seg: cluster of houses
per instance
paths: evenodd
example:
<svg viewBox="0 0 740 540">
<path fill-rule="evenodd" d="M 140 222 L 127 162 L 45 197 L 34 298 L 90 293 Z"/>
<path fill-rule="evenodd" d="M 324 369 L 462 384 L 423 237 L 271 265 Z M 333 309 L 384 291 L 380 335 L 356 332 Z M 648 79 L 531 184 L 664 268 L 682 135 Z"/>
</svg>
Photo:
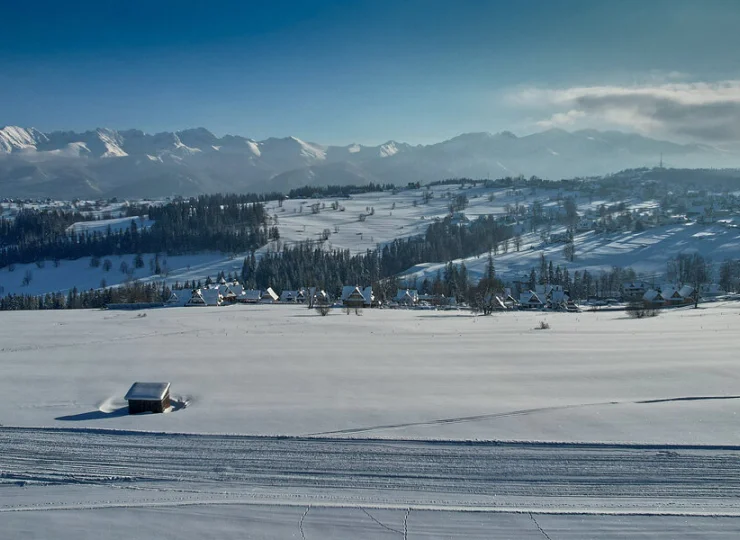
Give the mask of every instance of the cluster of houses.
<svg viewBox="0 0 740 540">
<path fill-rule="evenodd" d="M 246 289 L 236 281 L 229 283 L 222 279 L 220 283 L 209 287 L 194 289 L 190 291 L 182 290 L 173 292 L 170 304 L 178 304 L 186 306 L 217 306 L 240 303 L 246 304 L 275 303 L 280 299 L 271 287 L 266 290 Z"/>
<path fill-rule="evenodd" d="M 310 302 L 314 305 L 332 305 L 332 299 L 325 291 L 314 288 L 303 288 L 296 290 L 284 290 L 279 296 L 270 286 L 266 290 L 246 289 L 236 281 L 228 282 L 222 279 L 219 283 L 206 288 L 173 291 L 169 305 L 192 306 L 219 306 L 231 304 L 302 304 Z M 526 310 L 548 310 L 570 312 L 578 312 L 579 308 L 566 290 L 560 285 L 536 285 L 535 290 L 527 290 L 515 296 L 509 288 L 497 294 L 489 294 L 484 300 L 484 304 L 489 311 Z M 628 302 L 641 301 L 652 308 L 679 306 L 694 303 L 697 297 L 710 298 L 727 294 L 716 284 L 706 284 L 701 286 L 699 291 L 690 285 L 678 286 L 668 284 L 660 286 L 650 285 L 644 282 L 629 282 L 622 285 L 621 300 Z M 396 307 L 409 308 L 430 306 L 451 308 L 458 307 L 453 298 L 428 294 L 421 294 L 415 289 L 398 289 L 397 294 L 385 305 L 392 308 Z M 337 304 L 350 308 L 376 307 L 379 305 L 371 287 L 350 286 L 343 287 Z"/>
<path fill-rule="evenodd" d="M 529 290 L 520 294 L 517 299 L 509 288 L 497 294 L 489 294 L 483 300 L 484 307 L 490 311 L 505 311 L 519 309 L 544 309 L 558 311 L 576 312 L 580 310 L 561 285 L 537 285 L 535 290 Z M 389 304 L 389 307 L 408 307 L 428 305 L 450 307 L 457 307 L 454 299 L 436 295 L 420 294 L 416 289 L 399 289 Z"/>
<path fill-rule="evenodd" d="M 325 291 L 314 288 L 303 288 L 296 290 L 284 290 L 279 296 L 270 286 L 266 290 L 256 289 L 247 289 L 237 281 L 229 282 L 222 278 L 220 283 L 207 287 L 190 290 L 177 290 L 173 291 L 169 304 L 190 307 L 219 306 L 233 304 L 304 304 L 311 300 L 314 305 L 327 305 L 331 303 L 331 299 Z M 354 308 L 375 306 L 375 299 L 371 287 L 345 286 L 342 291 L 340 301 L 342 305 Z"/>
<path fill-rule="evenodd" d="M 698 298 L 713 298 L 727 294 L 716 284 L 704 284 L 698 290 L 690 285 L 677 286 L 673 284 L 666 284 L 659 286 L 651 286 L 643 282 L 632 282 L 623 284 L 622 288 L 623 298 L 628 301 L 643 301 L 646 307 L 656 308 L 678 306 L 691 304 L 696 302 Z"/>
<path fill-rule="evenodd" d="M 577 312 L 580 311 L 578 307 L 565 289 L 560 285 L 536 285 L 535 290 L 529 290 L 520 294 L 520 297 L 515 306 L 521 309 L 547 309 L 555 311 Z"/>
</svg>

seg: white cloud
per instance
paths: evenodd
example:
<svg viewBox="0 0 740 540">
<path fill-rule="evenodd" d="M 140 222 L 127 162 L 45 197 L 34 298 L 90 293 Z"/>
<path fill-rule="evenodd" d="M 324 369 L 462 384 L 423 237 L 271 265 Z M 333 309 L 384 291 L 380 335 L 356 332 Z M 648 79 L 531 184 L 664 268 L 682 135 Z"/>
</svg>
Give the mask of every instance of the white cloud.
<svg viewBox="0 0 740 540">
<path fill-rule="evenodd" d="M 508 95 L 510 102 L 517 106 L 538 111 L 545 117 L 536 123 L 541 127 L 614 127 L 682 139 L 704 140 L 714 142 L 729 142 L 740 141 L 740 80 L 731 80 L 714 83 L 701 82 L 687 83 L 672 83 L 630 86 L 585 86 L 560 89 L 522 88 Z"/>
<path fill-rule="evenodd" d="M 549 119 L 538 121 L 537 125 L 546 129 L 558 127 L 573 126 L 580 119 L 586 116 L 586 112 L 573 109 L 565 113 L 554 113 Z"/>
</svg>

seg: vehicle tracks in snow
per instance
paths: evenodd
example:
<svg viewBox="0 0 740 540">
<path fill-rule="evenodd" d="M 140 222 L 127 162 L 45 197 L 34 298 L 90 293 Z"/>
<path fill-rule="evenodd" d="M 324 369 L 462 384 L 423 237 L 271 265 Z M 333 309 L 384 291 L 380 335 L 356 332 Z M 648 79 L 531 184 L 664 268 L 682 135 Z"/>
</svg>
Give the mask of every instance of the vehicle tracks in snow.
<svg viewBox="0 0 740 540">
<path fill-rule="evenodd" d="M 487 507 L 538 513 L 566 509 L 571 512 L 651 512 L 658 508 L 668 514 L 700 513 L 740 515 L 740 447 L 503 442 L 429 441 L 370 439 L 262 437 L 74 429 L 0 428 L 0 485 L 13 491 L 14 485 L 52 492 L 60 486 L 94 498 L 78 501 L 81 507 L 103 506 L 106 502 L 93 497 L 100 489 L 114 497 L 107 504 L 205 504 L 267 499 L 274 504 L 331 504 L 367 508 L 389 505 L 408 509 L 429 506 Z M 30 504 L 0 497 L 0 511 L 24 509 Z"/>
</svg>

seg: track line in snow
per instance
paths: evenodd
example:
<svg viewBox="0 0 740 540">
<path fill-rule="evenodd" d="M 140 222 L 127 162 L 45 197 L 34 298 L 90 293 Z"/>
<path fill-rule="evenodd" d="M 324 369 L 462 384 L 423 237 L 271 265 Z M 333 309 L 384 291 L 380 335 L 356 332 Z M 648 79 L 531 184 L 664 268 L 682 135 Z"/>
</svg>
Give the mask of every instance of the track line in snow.
<svg viewBox="0 0 740 540">
<path fill-rule="evenodd" d="M 305 519 L 309 512 L 311 508 L 310 504 L 306 509 L 304 513 L 302 515 L 299 522 L 299 529 L 301 536 L 302 540 L 306 540 L 306 538 L 304 528 L 304 523 Z"/>
<path fill-rule="evenodd" d="M 730 396 L 693 396 L 626 401 L 611 401 L 532 408 L 496 413 L 440 419 L 426 421 L 392 424 L 328 431 L 308 434 L 307 436 L 324 436 L 365 433 L 375 431 L 399 429 L 414 427 L 433 426 L 490 420 L 494 419 L 560 411 L 564 410 L 603 406 L 612 406 L 634 404 L 638 405 L 677 402 L 724 400 L 731 400 L 740 399 L 740 395 L 732 395 Z"/>
<path fill-rule="evenodd" d="M 740 395 L 732 395 L 730 396 L 691 396 L 671 398 L 656 399 L 637 401 L 633 402 L 636 404 L 649 404 L 673 402 L 694 401 L 702 401 L 725 400 L 731 400 L 740 399 Z"/>
<path fill-rule="evenodd" d="M 548 540 L 552 540 L 551 538 L 542 528 L 531 512 L 529 512 L 529 517 L 531 520 L 535 525 L 541 534 Z"/>
<path fill-rule="evenodd" d="M 383 528 L 389 531 L 400 534 L 404 534 L 402 530 L 395 529 L 386 525 L 380 521 L 371 514 L 364 508 L 361 508 L 361 511 L 367 515 L 371 520 Z"/>
</svg>

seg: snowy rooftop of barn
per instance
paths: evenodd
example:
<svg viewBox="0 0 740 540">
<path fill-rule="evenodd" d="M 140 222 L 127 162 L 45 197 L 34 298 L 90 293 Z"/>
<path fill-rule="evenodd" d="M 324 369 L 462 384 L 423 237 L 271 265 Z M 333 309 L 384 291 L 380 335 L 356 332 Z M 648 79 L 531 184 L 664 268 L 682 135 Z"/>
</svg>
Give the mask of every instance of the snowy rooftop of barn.
<svg viewBox="0 0 740 540">
<path fill-rule="evenodd" d="M 135 382 L 127 393 L 124 399 L 127 400 L 159 400 L 163 399 L 170 387 L 170 383 L 164 382 Z"/>
</svg>

